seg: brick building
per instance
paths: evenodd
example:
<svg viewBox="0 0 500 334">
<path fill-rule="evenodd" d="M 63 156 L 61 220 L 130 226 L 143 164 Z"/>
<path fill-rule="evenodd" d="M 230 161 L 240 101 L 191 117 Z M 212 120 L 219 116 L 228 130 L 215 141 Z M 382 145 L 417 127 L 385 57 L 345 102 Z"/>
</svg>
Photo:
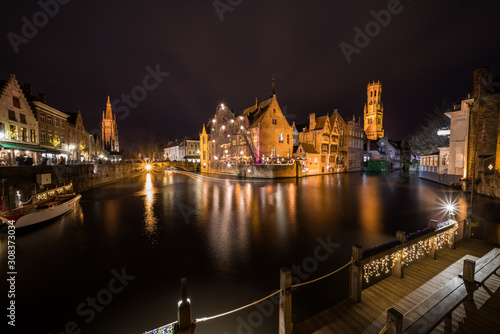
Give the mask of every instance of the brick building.
<svg viewBox="0 0 500 334">
<path fill-rule="evenodd" d="M 38 158 L 37 153 L 42 151 L 39 145 L 39 135 L 38 122 L 28 100 L 16 79 L 15 75 L 11 74 L 8 80 L 0 82 L 0 144 L 1 148 L 0 159 L 0 163 L 12 165 L 18 164 L 24 161 L 29 164 L 34 162 L 36 165 Z"/>
</svg>

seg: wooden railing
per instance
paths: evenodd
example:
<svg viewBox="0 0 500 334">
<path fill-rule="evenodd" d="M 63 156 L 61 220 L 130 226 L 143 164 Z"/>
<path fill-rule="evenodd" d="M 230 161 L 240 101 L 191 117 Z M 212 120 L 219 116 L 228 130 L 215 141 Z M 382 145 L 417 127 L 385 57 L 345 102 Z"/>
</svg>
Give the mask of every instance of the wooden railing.
<svg viewBox="0 0 500 334">
<path fill-rule="evenodd" d="M 375 254 L 364 258 L 361 246 L 354 245 L 352 249 L 352 255 L 354 262 L 351 266 L 350 270 L 349 293 L 350 298 L 357 302 L 361 302 L 361 292 L 363 288 L 363 278 L 365 281 L 365 285 L 370 286 L 370 277 L 375 276 L 375 278 L 391 274 L 399 278 L 404 277 L 404 268 L 424 257 L 429 257 L 436 260 L 436 251 L 445 247 L 455 248 L 455 242 L 461 239 L 465 236 L 470 237 L 470 224 L 467 220 L 451 223 L 443 228 L 438 228 L 438 222 L 432 219 L 429 226 L 435 230 L 406 242 L 406 233 L 402 231 L 397 231 L 396 238 L 401 244 Z M 460 235 L 456 234 L 460 231 Z"/>
</svg>

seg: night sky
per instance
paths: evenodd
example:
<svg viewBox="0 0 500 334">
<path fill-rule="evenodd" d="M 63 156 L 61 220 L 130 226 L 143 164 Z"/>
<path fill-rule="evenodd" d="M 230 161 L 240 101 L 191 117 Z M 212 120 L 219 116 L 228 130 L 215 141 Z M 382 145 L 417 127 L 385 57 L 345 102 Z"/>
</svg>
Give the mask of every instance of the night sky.
<svg viewBox="0 0 500 334">
<path fill-rule="evenodd" d="M 402 139 L 418 125 L 424 115 L 442 104 L 443 100 L 454 101 L 470 91 L 473 69 L 486 66 L 496 75 L 500 72 L 499 1 L 418 0 L 390 1 L 300 1 L 218 0 L 221 14 L 216 11 L 213 0 L 195 1 L 71 1 L 61 6 L 46 20 L 37 1 L 17 0 L 2 11 L 0 23 L 1 44 L 0 79 L 5 80 L 13 72 L 20 83 L 32 83 L 34 93 L 46 93 L 48 104 L 64 112 L 73 112 L 80 107 L 87 130 L 100 129 L 108 91 L 115 103 L 121 148 L 135 150 L 139 141 L 164 143 L 172 139 L 197 135 L 220 103 L 225 103 L 238 112 L 254 104 L 256 97 L 269 98 L 273 79 L 276 75 L 276 93 L 282 109 L 286 109 L 289 122 L 304 123 L 309 112 L 321 116 L 337 108 L 343 116 L 362 116 L 368 82 L 379 80 L 383 83 L 384 129 L 392 139 Z M 340 47 L 343 42 L 355 47 L 355 26 L 364 31 L 368 22 L 376 20 L 370 11 L 387 10 L 388 6 L 394 11 L 388 24 L 376 31 L 377 25 L 371 24 L 370 41 L 351 54 L 349 64 Z M 120 98 L 132 92 L 143 100 L 128 107 Z M 32 23 L 35 17 L 39 26 L 37 34 L 25 27 L 23 37 L 23 16 Z M 144 78 L 157 68 L 161 72 L 158 85 L 151 77 L 146 83 L 150 90 L 144 89 Z M 13 35 L 23 38 L 22 42 L 12 43 Z"/>
</svg>

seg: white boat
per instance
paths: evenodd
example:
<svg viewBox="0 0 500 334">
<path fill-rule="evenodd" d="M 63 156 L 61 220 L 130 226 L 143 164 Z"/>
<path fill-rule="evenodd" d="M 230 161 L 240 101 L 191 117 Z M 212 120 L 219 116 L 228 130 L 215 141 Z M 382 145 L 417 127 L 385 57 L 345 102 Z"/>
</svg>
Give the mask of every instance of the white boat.
<svg viewBox="0 0 500 334">
<path fill-rule="evenodd" d="M 81 195 L 73 194 L 64 194 L 57 189 L 46 192 L 41 194 L 37 194 L 37 198 L 45 198 L 44 200 L 19 208 L 7 211 L 2 214 L 0 218 L 5 224 L 13 225 L 17 228 L 24 227 L 47 221 L 56 218 L 69 212 L 77 206 L 81 198 Z M 69 190 L 68 186 L 64 186 Z"/>
</svg>

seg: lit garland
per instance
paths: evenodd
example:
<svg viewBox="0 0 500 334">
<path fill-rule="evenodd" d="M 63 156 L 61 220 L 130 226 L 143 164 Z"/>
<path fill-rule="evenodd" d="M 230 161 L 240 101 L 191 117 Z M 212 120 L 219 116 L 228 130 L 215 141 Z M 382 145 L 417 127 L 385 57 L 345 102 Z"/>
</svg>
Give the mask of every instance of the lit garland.
<svg viewBox="0 0 500 334">
<path fill-rule="evenodd" d="M 169 326 L 152 330 L 152 331 L 147 332 L 149 331 L 144 332 L 144 334 L 175 334 L 177 331 L 177 326 L 175 325 L 171 325 L 173 326 Z"/>
<path fill-rule="evenodd" d="M 364 272 L 364 277 L 367 283 L 368 283 L 369 279 L 372 275 L 377 277 L 381 275 L 381 273 L 389 273 L 389 263 L 390 259 L 388 255 L 386 255 L 386 256 L 380 259 L 375 260 L 368 263 L 363 266 Z M 391 267 L 392 269 L 392 264 Z"/>
<path fill-rule="evenodd" d="M 367 284 L 369 282 L 369 278 L 373 276 L 378 277 L 383 273 L 388 274 L 392 269 L 397 261 L 401 259 L 401 265 L 407 266 L 414 261 L 419 259 L 429 253 L 435 243 L 436 247 L 436 250 L 443 249 L 446 245 L 450 245 L 453 241 L 453 237 L 457 234 L 458 226 L 454 221 L 455 226 L 448 230 L 426 239 L 407 247 L 405 247 L 401 250 L 385 256 L 379 259 L 374 260 L 368 263 L 363 266 L 363 276 Z M 451 225 L 450 223 L 446 222 L 447 226 Z"/>
</svg>

